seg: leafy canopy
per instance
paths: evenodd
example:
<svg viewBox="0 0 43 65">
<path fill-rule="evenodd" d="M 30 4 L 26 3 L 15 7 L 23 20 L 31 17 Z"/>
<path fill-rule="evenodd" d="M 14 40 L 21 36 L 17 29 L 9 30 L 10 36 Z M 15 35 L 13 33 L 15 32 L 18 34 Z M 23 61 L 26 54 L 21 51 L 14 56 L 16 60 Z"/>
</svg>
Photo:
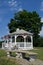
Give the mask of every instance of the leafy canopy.
<svg viewBox="0 0 43 65">
<path fill-rule="evenodd" d="M 33 34 L 34 40 L 35 41 L 38 37 L 38 35 L 41 30 L 42 25 L 40 16 L 39 15 L 36 11 L 29 12 L 25 10 L 21 11 L 20 11 L 14 14 L 14 18 L 11 19 L 9 25 L 8 23 L 9 32 L 11 33 L 15 31 L 16 29 L 17 28 L 24 29 L 24 30 L 32 32 L 34 35 Z"/>
<path fill-rule="evenodd" d="M 10 20 L 10 23 L 8 24 L 9 32 L 13 32 L 17 29 L 15 28 L 20 28 L 21 30 L 21 28 L 26 30 L 29 31 L 33 32 L 35 35 L 35 33 L 39 33 L 41 29 L 42 25 L 41 27 L 40 17 L 36 11 L 30 12 L 29 12 L 25 10 L 21 11 L 20 11 L 16 13 L 15 12 L 14 18 Z"/>
</svg>

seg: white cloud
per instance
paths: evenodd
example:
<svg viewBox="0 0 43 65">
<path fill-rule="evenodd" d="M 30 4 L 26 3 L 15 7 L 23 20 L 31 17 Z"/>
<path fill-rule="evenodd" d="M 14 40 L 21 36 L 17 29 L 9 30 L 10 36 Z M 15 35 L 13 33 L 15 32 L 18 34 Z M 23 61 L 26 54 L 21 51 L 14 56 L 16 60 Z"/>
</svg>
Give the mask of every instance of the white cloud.
<svg viewBox="0 0 43 65">
<path fill-rule="evenodd" d="M 43 25 L 42 28 L 40 32 L 40 35 L 43 36 Z M 41 22 L 43 22 L 43 16 L 41 19 Z"/>
<path fill-rule="evenodd" d="M 9 30 L 7 26 L 5 27 L 6 29 L 6 33 L 9 34 Z"/>
<path fill-rule="evenodd" d="M 21 2 L 19 2 L 15 0 L 9 0 L 8 2 L 8 6 L 9 6 L 11 11 L 17 10 L 15 11 L 21 11 L 22 10 L 21 6 Z"/>
<path fill-rule="evenodd" d="M 0 9 L 0 14 L 5 14 L 9 12 L 10 11 L 17 11 L 15 12 L 20 11 L 22 11 L 22 8 L 21 1 L 15 0 L 7 0 L 3 1 L 1 4 L 0 2 L 1 11 Z M 3 8 L 4 6 L 4 10 Z"/>
<path fill-rule="evenodd" d="M 40 30 L 40 35 L 43 36 L 43 26 L 41 32 Z"/>
<path fill-rule="evenodd" d="M 43 2 L 42 0 L 40 10 L 43 11 Z"/>
<path fill-rule="evenodd" d="M 16 5 L 17 5 L 17 1 L 11 0 L 12 1 L 8 1 L 9 6 L 13 6 L 12 7 Z"/>
<path fill-rule="evenodd" d="M 41 19 L 41 22 L 43 22 L 43 16 Z"/>
<path fill-rule="evenodd" d="M 18 11 L 22 11 L 24 9 L 20 8 L 19 7 Z"/>
</svg>

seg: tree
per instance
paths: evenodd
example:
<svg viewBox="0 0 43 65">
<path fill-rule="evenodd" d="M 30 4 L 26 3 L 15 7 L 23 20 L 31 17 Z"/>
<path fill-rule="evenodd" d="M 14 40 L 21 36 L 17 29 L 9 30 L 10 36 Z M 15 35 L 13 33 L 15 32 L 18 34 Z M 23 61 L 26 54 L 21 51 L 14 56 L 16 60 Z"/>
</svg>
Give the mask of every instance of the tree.
<svg viewBox="0 0 43 65">
<path fill-rule="evenodd" d="M 42 25 L 40 16 L 39 15 L 36 11 L 30 12 L 29 12 L 25 10 L 21 11 L 20 11 L 16 13 L 15 12 L 14 18 L 10 20 L 10 23 L 8 24 L 9 32 L 11 33 L 15 31 L 17 29 L 15 28 L 20 28 L 21 30 L 21 28 L 27 31 L 29 31 L 33 33 L 33 37 L 34 39 L 33 42 L 34 40 L 34 45 L 37 46 L 36 42 L 37 44 L 37 40 L 39 36 L 40 35 L 38 35 L 41 30 Z"/>
</svg>

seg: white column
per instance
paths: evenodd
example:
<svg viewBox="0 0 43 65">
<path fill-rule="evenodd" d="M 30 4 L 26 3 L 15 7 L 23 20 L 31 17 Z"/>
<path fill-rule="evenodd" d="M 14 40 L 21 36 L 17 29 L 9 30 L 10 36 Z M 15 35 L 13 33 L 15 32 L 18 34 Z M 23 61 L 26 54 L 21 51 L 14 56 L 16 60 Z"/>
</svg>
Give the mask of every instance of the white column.
<svg viewBox="0 0 43 65">
<path fill-rule="evenodd" d="M 7 43 L 5 43 L 6 48 L 10 49 L 9 48 L 9 46 L 8 39 L 6 39 Z"/>
<path fill-rule="evenodd" d="M 31 46 L 33 50 L 33 36 L 31 36 Z"/>
<path fill-rule="evenodd" d="M 12 37 L 11 35 L 10 41 L 12 44 Z"/>
<path fill-rule="evenodd" d="M 2 47 L 0 48 L 4 49 L 3 44 L 5 43 L 3 42 L 2 43 Z M 2 39 L 3 40 L 4 42 L 4 39 Z"/>
<path fill-rule="evenodd" d="M 16 38 L 17 36 L 15 34 L 15 46 L 16 44 Z"/>
<path fill-rule="evenodd" d="M 5 46 L 8 46 L 8 39 L 5 39 Z"/>
<path fill-rule="evenodd" d="M 24 47 L 26 50 L 26 36 L 24 36 Z"/>
<path fill-rule="evenodd" d="M 11 35 L 9 46 L 11 51 L 12 44 L 13 46 L 12 41 L 12 37 Z"/>
</svg>

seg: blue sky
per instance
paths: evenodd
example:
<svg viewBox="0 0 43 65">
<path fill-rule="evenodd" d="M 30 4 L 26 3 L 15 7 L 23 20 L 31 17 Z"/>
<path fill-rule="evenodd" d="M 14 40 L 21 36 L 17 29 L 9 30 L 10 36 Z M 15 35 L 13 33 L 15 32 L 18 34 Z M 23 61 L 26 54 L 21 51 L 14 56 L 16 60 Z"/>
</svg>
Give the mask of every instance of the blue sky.
<svg viewBox="0 0 43 65">
<path fill-rule="evenodd" d="M 0 0 L 0 37 L 1 37 L 9 33 L 7 25 L 9 23 L 11 18 L 13 18 L 15 12 L 19 11 L 24 9 L 29 11 L 33 11 L 33 10 L 38 12 L 41 18 L 42 18 L 42 23 L 43 21 L 43 0 Z M 42 26 L 42 30 L 40 34 L 43 35 L 43 28 Z"/>
</svg>

